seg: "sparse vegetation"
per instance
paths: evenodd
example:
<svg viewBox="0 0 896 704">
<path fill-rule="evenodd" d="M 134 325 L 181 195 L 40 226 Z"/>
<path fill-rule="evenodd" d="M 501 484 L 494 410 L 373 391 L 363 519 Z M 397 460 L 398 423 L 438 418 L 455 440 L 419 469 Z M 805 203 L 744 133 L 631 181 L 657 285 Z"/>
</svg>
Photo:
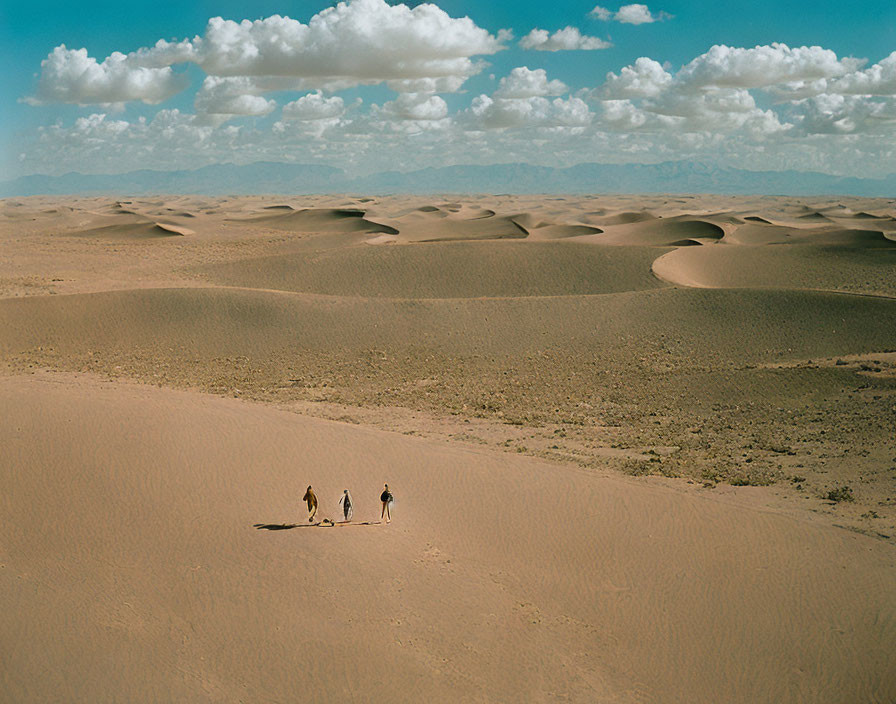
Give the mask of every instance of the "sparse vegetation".
<svg viewBox="0 0 896 704">
<path fill-rule="evenodd" d="M 830 490 L 826 493 L 824 498 L 835 503 L 844 502 L 854 502 L 854 497 L 851 489 L 848 485 L 843 485 Z"/>
</svg>

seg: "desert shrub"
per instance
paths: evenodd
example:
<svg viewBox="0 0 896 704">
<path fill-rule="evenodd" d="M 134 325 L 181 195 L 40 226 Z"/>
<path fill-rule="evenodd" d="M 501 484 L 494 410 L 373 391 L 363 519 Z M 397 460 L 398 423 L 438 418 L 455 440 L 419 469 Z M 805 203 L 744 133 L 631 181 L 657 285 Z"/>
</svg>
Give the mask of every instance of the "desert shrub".
<svg viewBox="0 0 896 704">
<path fill-rule="evenodd" d="M 854 498 L 850 486 L 844 485 L 830 490 L 826 493 L 824 498 L 835 503 L 844 502 L 853 502 Z"/>
</svg>

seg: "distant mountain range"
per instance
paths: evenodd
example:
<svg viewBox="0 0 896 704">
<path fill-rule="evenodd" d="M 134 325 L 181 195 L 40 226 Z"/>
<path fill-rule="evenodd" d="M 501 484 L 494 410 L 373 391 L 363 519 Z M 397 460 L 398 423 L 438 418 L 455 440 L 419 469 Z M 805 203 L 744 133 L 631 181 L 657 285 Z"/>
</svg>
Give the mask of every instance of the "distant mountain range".
<svg viewBox="0 0 896 704">
<path fill-rule="evenodd" d="M 513 164 L 450 166 L 406 172 L 390 171 L 359 178 L 349 178 L 342 170 L 329 166 L 260 162 L 246 165 L 220 164 L 187 171 L 165 171 L 143 170 L 111 175 L 92 175 L 69 173 L 62 176 L 31 175 L 0 183 L 0 197 L 52 194 L 104 194 L 127 195 L 162 194 L 202 194 L 215 195 L 349 193 L 378 194 L 401 193 L 573 193 L 705 193 L 773 195 L 844 195 L 896 197 L 896 173 L 879 179 L 834 176 L 815 172 L 779 171 L 759 172 L 679 161 L 654 164 L 604 164 L 588 163 L 566 168 L 556 168 L 519 163 Z"/>
</svg>

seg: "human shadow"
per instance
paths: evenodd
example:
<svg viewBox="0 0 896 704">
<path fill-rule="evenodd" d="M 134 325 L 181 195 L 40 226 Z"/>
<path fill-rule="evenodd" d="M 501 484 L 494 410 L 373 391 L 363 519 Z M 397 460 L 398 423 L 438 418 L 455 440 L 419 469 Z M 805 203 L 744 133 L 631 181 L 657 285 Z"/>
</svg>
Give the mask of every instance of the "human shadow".
<svg viewBox="0 0 896 704">
<path fill-rule="evenodd" d="M 352 521 L 334 522 L 327 520 L 314 523 L 304 524 L 298 524 L 294 523 L 290 524 L 281 524 L 273 523 L 267 524 L 263 523 L 253 524 L 253 527 L 259 530 L 267 530 L 271 531 L 290 530 L 296 528 L 319 528 L 340 527 L 380 525 L 383 521 L 366 521 L 362 522 Z"/>
</svg>

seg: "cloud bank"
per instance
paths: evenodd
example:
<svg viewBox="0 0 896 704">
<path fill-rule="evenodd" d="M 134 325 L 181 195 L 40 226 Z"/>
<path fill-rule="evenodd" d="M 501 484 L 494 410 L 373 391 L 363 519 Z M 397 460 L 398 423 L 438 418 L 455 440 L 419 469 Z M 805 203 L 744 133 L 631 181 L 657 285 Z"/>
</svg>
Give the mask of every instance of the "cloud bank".
<svg viewBox="0 0 896 704">
<path fill-rule="evenodd" d="M 796 168 L 842 173 L 893 170 L 896 129 L 896 51 L 873 64 L 817 46 L 793 47 L 780 43 L 748 47 L 717 45 L 676 67 L 644 55 L 585 85 L 570 86 L 529 61 L 499 76 L 489 92 L 457 93 L 483 68 L 485 58 L 505 48 L 512 35 L 505 31 L 490 32 L 467 18 L 454 18 L 435 5 L 390 5 L 382 0 L 351 0 L 322 11 L 304 22 L 280 16 L 240 23 L 213 17 L 202 35 L 96 59 L 85 50 L 57 46 L 42 63 L 35 91 L 26 101 L 36 106 L 61 103 L 99 106 L 70 123 L 40 127 L 23 141 L 20 165 L 29 172 L 77 170 L 113 171 L 138 167 L 183 168 L 221 161 L 302 161 L 331 163 L 363 172 L 383 168 L 418 168 L 437 163 L 487 163 L 511 160 L 567 165 L 584 161 L 654 161 L 668 159 L 733 159 L 746 168 Z M 553 33 L 535 28 L 519 41 L 520 48 L 546 52 L 603 49 L 610 44 L 570 26 Z M 193 64 L 205 73 L 193 96 L 193 113 L 162 107 L 148 117 L 112 118 L 125 102 L 159 106 L 189 86 L 184 64 Z M 624 5 L 614 12 L 597 6 L 591 14 L 602 20 L 641 24 L 668 18 L 642 5 Z M 379 84 L 393 90 L 394 96 L 366 102 L 338 94 L 358 86 Z"/>
</svg>

